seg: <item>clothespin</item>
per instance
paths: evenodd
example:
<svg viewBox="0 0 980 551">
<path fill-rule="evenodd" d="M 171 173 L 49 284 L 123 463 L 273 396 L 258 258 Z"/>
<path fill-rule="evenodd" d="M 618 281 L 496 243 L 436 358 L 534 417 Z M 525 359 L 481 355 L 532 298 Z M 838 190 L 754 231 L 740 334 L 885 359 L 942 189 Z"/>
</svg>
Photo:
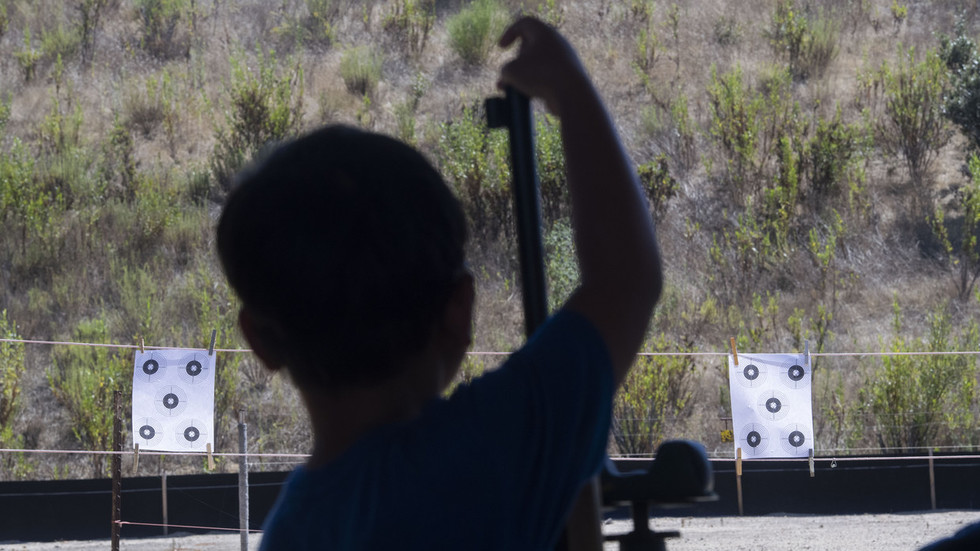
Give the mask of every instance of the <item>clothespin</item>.
<svg viewBox="0 0 980 551">
<path fill-rule="evenodd" d="M 806 340 L 804 342 L 804 357 L 805 363 L 808 367 L 812 369 L 811 362 L 810 364 L 809 342 L 810 341 Z"/>
<path fill-rule="evenodd" d="M 207 459 L 208 465 L 208 469 L 213 471 L 215 467 L 214 464 L 212 448 L 212 444 L 208 443 L 206 447 Z"/>
<path fill-rule="evenodd" d="M 138 471 L 139 459 L 139 444 L 134 442 L 134 454 L 133 471 L 133 475 L 136 475 Z"/>
<path fill-rule="evenodd" d="M 733 336 L 731 339 L 730 337 L 730 345 L 734 362 L 734 364 L 737 368 L 738 364 L 739 366 L 735 340 Z"/>
<path fill-rule="evenodd" d="M 144 344 L 144 339 L 142 336 L 140 337 L 139 350 L 141 354 L 145 353 Z"/>
<path fill-rule="evenodd" d="M 210 343 L 208 350 L 208 355 L 211 356 L 213 355 L 216 338 L 216 330 L 213 329 L 211 334 Z"/>
<path fill-rule="evenodd" d="M 812 448 L 810 448 L 809 451 L 809 469 L 810 477 L 815 477 L 814 460 L 814 452 Z"/>
</svg>

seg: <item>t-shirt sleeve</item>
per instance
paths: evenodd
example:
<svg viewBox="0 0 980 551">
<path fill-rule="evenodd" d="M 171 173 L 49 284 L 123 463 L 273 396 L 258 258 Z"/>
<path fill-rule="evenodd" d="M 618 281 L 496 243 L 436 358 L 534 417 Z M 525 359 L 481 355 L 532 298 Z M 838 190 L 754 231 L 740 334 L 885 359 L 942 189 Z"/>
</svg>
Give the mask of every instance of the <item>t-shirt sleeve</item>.
<svg viewBox="0 0 980 551">
<path fill-rule="evenodd" d="M 610 421 L 613 384 L 611 363 L 605 343 L 593 325 L 580 314 L 563 310 L 548 320 L 523 348 L 514 354 L 501 368 L 486 375 L 458 393 L 453 400 L 462 411 L 449 414 L 470 423 L 480 445 L 494 462 L 488 466 L 498 483 L 491 493 L 499 502 L 495 506 L 512 508 L 514 512 L 511 519 L 520 538 L 533 538 L 543 535 L 556 536 L 570 504 L 583 482 L 598 472 L 605 453 Z M 539 542 L 542 549 L 554 543 L 550 540 Z"/>
</svg>

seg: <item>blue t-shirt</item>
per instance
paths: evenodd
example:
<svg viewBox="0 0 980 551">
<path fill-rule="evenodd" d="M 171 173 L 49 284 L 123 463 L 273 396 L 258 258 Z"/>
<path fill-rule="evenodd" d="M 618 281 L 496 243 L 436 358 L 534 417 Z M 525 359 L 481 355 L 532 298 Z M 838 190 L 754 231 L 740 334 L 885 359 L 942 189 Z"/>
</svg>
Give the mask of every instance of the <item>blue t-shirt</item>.
<svg viewBox="0 0 980 551">
<path fill-rule="evenodd" d="M 612 371 L 607 349 L 596 329 L 586 318 L 571 312 L 560 312 L 548 321 L 523 348 L 511 356 L 502 367 L 457 390 L 449 399 L 432 400 L 419 416 L 408 422 L 384 426 L 366 435 L 335 461 L 316 469 L 299 468 L 292 473 L 265 524 L 261 550 L 388 550 L 392 549 L 541 550 L 553 548 L 570 505 L 583 482 L 598 472 L 606 447 L 613 390 Z"/>
</svg>

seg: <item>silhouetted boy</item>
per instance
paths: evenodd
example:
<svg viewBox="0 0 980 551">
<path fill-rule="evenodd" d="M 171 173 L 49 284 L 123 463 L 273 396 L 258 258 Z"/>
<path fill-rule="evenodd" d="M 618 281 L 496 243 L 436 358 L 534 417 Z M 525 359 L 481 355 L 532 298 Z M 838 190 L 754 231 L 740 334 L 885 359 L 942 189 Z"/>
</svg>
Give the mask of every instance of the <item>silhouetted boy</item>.
<svg viewBox="0 0 980 551">
<path fill-rule="evenodd" d="M 500 549 L 551 549 L 577 490 L 599 470 L 606 445 L 613 392 L 630 367 L 661 289 L 661 268 L 653 227 L 633 169 L 595 89 L 572 48 L 553 28 L 527 17 L 510 26 L 501 39 L 501 47 L 520 41 L 518 56 L 502 68 L 499 83 L 543 100 L 561 122 L 582 286 L 506 364 L 442 400 L 439 396 L 455 375 L 471 341 L 473 279 L 464 264 L 465 222 L 460 206 L 437 172 L 413 149 L 393 139 L 345 127 L 329 127 L 284 145 L 246 174 L 228 200 L 218 227 L 218 251 L 228 279 L 243 302 L 239 325 L 267 368 L 287 368 L 309 411 L 315 439 L 310 461 L 291 475 L 265 527 L 262 549 Z"/>
</svg>

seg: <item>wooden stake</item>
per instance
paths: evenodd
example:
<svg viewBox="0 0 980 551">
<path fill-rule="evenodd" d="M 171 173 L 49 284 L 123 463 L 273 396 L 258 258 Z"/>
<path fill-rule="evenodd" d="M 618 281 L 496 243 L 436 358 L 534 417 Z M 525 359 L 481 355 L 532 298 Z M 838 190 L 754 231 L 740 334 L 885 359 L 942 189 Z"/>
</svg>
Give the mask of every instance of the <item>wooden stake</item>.
<svg viewBox="0 0 980 551">
<path fill-rule="evenodd" d="M 214 464 L 212 448 L 212 444 L 208 443 L 206 447 L 207 459 L 208 470 L 213 471 L 215 467 Z"/>
<path fill-rule="evenodd" d="M 809 451 L 809 473 L 811 478 L 815 477 L 814 458 L 814 453 L 812 447 Z"/>
<path fill-rule="evenodd" d="M 121 454 L 115 453 L 111 458 L 112 490 L 111 529 L 111 551 L 119 551 L 120 543 L 121 499 Z M 113 451 L 122 452 L 122 417 L 121 412 L 122 392 L 117 390 L 113 394 Z"/>
<path fill-rule="evenodd" d="M 138 472 L 139 460 L 139 444 L 135 442 L 134 447 L 134 455 L 133 470 L 132 474 L 135 476 Z"/>
<path fill-rule="evenodd" d="M 208 350 L 208 354 L 209 356 L 213 355 L 216 338 L 216 330 L 213 329 L 211 334 L 209 347 Z"/>
<path fill-rule="evenodd" d="M 248 551 L 249 505 L 248 470 L 249 470 L 247 455 L 247 434 L 246 413 L 245 409 L 240 409 L 239 414 L 239 506 L 240 539 L 241 551 Z"/>
<path fill-rule="evenodd" d="M 166 536 L 169 532 L 168 517 L 168 501 L 167 478 L 167 473 L 165 469 L 162 469 L 161 478 L 162 513 L 163 534 Z M 163 457 L 161 454 L 161 467 L 163 462 Z"/>
<path fill-rule="evenodd" d="M 744 513 L 743 504 L 742 479 L 742 451 L 740 447 L 736 451 L 736 471 L 737 493 L 738 510 L 741 517 Z"/>
<path fill-rule="evenodd" d="M 928 451 L 928 464 L 930 487 L 930 493 L 932 510 L 937 510 L 937 505 L 935 483 L 934 461 L 931 447 Z"/>
<path fill-rule="evenodd" d="M 730 345 L 733 358 L 734 364 L 736 367 L 739 365 L 737 351 L 734 337 L 733 337 L 731 338 L 730 339 Z"/>
</svg>

